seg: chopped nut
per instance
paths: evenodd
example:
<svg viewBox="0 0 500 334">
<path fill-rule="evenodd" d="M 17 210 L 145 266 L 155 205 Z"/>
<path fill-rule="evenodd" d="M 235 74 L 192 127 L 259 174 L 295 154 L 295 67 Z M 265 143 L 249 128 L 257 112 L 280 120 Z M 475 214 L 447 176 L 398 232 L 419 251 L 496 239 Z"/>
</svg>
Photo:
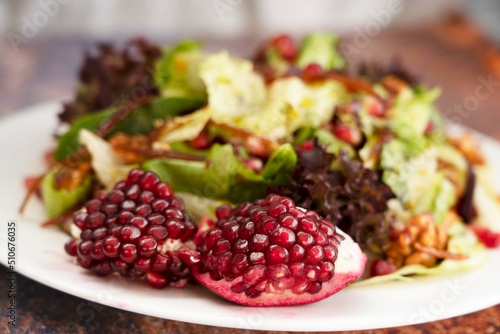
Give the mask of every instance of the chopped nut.
<svg viewBox="0 0 500 334">
<path fill-rule="evenodd" d="M 400 79 L 395 76 L 390 75 L 383 78 L 382 78 L 381 82 L 384 87 L 392 93 L 397 94 L 398 94 L 405 89 L 408 88 L 408 84 L 404 81 Z"/>
<path fill-rule="evenodd" d="M 109 140 L 109 142 L 115 152 L 124 162 L 128 164 L 135 163 L 139 163 L 145 160 L 146 156 L 136 152 L 131 152 L 130 150 L 126 150 L 125 148 L 140 149 L 148 149 L 150 144 L 148 137 L 143 135 L 128 136 L 122 133 L 118 133 Z"/>
<path fill-rule="evenodd" d="M 63 189 L 68 191 L 72 191 L 81 185 L 86 176 L 91 170 L 91 166 L 89 162 L 85 162 L 80 164 L 77 168 L 72 168 L 62 167 L 56 172 L 54 176 L 55 188 L 61 190 L 59 189 Z"/>
</svg>

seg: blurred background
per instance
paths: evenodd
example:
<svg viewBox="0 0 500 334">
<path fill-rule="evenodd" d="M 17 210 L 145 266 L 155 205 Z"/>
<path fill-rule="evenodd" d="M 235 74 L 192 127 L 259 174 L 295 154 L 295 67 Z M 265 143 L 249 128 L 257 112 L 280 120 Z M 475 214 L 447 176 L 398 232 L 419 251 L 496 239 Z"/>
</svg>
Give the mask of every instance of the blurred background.
<svg viewBox="0 0 500 334">
<path fill-rule="evenodd" d="M 206 39 L 208 49 L 226 49 L 241 56 L 251 56 L 257 47 L 267 39 L 279 33 L 287 33 L 298 39 L 309 32 L 323 30 L 335 32 L 344 38 L 343 49 L 353 69 L 361 62 L 376 62 L 387 64 L 394 58 L 401 59 L 406 68 L 430 85 L 440 84 L 445 91 L 439 103 L 445 114 L 474 92 L 480 77 L 487 79 L 490 74 L 500 77 L 500 58 L 498 44 L 500 40 L 500 0 L 318 0 L 314 1 L 298 0 L 127 0 L 1 0 L 0 8 L 0 115 L 43 101 L 57 99 L 71 95 L 76 85 L 78 69 L 85 53 L 99 42 L 123 43 L 128 38 L 141 35 L 156 42 L 168 44 L 185 38 Z M 481 102 L 475 109 L 481 109 L 487 115 L 493 115 L 500 105 L 499 93 L 493 92 L 493 97 Z M 500 130 L 487 128 L 489 132 Z"/>
</svg>

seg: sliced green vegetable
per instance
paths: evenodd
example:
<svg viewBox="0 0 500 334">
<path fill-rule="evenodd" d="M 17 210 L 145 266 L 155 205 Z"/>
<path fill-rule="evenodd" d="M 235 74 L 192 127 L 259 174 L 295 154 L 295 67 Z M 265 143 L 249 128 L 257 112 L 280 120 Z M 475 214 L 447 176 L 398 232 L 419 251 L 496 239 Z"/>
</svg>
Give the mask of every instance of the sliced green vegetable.
<svg viewBox="0 0 500 334">
<path fill-rule="evenodd" d="M 297 162 L 297 156 L 291 144 L 283 144 L 273 153 L 264 167 L 261 174 L 264 181 L 267 182 L 278 185 L 284 185 L 289 183 L 291 178 L 292 171 L 295 166 Z"/>
<path fill-rule="evenodd" d="M 51 218 L 62 214 L 76 205 L 86 199 L 92 189 L 92 179 L 91 175 L 87 175 L 81 184 L 75 190 L 71 191 L 63 189 L 55 189 L 55 174 L 58 172 L 59 168 L 54 168 L 43 177 L 41 184 L 41 191 L 43 200 L 47 214 Z"/>
<path fill-rule="evenodd" d="M 304 68 L 310 64 L 315 63 L 322 66 L 323 69 L 328 70 L 345 68 L 346 62 L 337 50 L 337 48 L 339 41 L 338 37 L 329 33 L 317 33 L 310 35 L 303 41 L 297 63 L 298 68 Z"/>
<path fill-rule="evenodd" d="M 157 120 L 164 120 L 175 116 L 182 112 L 196 109 L 200 107 L 204 104 L 203 100 L 192 98 L 160 98 L 150 105 L 141 107 L 134 111 L 126 118 L 117 125 L 112 134 L 120 132 L 131 135 L 142 134 L 149 134 L 154 128 L 154 122 Z M 93 132 L 97 131 L 101 124 L 117 111 L 116 107 L 93 114 L 84 116 L 74 123 L 68 132 L 59 138 L 58 146 L 54 154 L 57 161 L 61 161 L 71 156 L 79 148 L 78 134 L 81 129 L 86 129 Z"/>
</svg>

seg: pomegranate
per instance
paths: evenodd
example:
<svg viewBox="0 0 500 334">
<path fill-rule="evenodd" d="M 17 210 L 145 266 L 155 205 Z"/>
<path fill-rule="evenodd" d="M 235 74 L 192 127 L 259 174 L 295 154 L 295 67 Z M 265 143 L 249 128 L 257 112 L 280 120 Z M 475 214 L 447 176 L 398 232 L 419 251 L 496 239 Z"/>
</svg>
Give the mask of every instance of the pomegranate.
<svg viewBox="0 0 500 334">
<path fill-rule="evenodd" d="M 371 277 L 378 276 L 387 275 L 392 273 L 396 271 L 397 269 L 396 265 L 387 261 L 379 259 L 374 259 L 370 266 L 370 275 Z"/>
<path fill-rule="evenodd" d="M 500 246 L 500 233 L 496 233 L 487 228 L 475 226 L 470 226 L 470 228 L 476 235 L 481 242 L 488 248 L 496 248 Z"/>
<path fill-rule="evenodd" d="M 152 287 L 160 288 L 169 284 L 179 287 L 184 285 L 191 276 L 190 267 L 200 261 L 199 253 L 194 250 L 195 244 L 189 241 L 195 235 L 197 228 L 190 218 L 184 211 L 184 204 L 179 198 L 175 197 L 170 186 L 160 180 L 156 174 L 135 169 L 128 174 L 127 180 L 118 183 L 110 192 L 88 202 L 85 207 L 73 216 L 73 223 L 81 230 L 80 237 L 72 239 L 65 245 L 66 252 L 71 256 L 75 256 L 78 264 L 84 268 L 92 270 L 96 274 L 102 276 L 116 272 L 127 278 L 144 278 Z"/>
<path fill-rule="evenodd" d="M 308 304 L 321 300 L 334 294 L 356 280 L 363 272 L 366 261 L 366 257 L 352 239 L 313 211 L 305 211 L 295 206 L 294 202 L 289 198 L 271 194 L 264 200 L 258 200 L 253 203 L 245 202 L 232 211 L 226 206 L 219 208 L 216 213 L 218 220 L 215 227 L 205 230 L 200 229 L 195 239 L 201 256 L 201 261 L 192 267 L 193 274 L 198 281 L 217 294 L 231 301 L 247 306 L 282 306 Z"/>
</svg>

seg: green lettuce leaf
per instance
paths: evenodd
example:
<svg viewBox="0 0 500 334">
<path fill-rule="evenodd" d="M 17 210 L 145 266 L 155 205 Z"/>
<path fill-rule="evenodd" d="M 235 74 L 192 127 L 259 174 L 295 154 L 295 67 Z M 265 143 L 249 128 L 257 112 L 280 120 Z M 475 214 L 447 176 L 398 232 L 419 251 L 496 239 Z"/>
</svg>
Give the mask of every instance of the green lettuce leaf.
<svg viewBox="0 0 500 334">
<path fill-rule="evenodd" d="M 76 205 L 86 199 L 92 189 L 92 175 L 87 175 L 81 184 L 74 191 L 68 191 L 64 189 L 59 190 L 55 188 L 55 175 L 59 168 L 54 168 L 43 177 L 41 184 L 41 191 L 43 200 L 47 214 L 51 218 L 62 214 Z"/>
<path fill-rule="evenodd" d="M 131 135 L 142 134 L 149 134 L 154 128 L 154 122 L 157 120 L 164 120 L 175 116 L 182 112 L 194 110 L 202 106 L 205 101 L 195 98 L 160 98 L 150 105 L 141 107 L 135 110 L 127 117 L 116 126 L 110 135 L 120 132 Z M 108 119 L 111 115 L 117 111 L 117 108 L 110 108 L 94 114 L 84 116 L 75 122 L 67 132 L 59 138 L 58 146 L 54 154 L 57 161 L 61 161 L 71 156 L 80 146 L 78 139 L 78 134 L 81 129 L 85 129 L 94 132 L 100 127 L 101 123 Z"/>
<path fill-rule="evenodd" d="M 297 66 L 300 68 L 305 68 L 310 64 L 315 63 L 322 66 L 323 69 L 327 70 L 340 69 L 344 69 L 347 63 L 336 49 L 339 43 L 338 37 L 329 33 L 316 33 L 306 37 L 302 44 L 297 62 Z"/>
</svg>

